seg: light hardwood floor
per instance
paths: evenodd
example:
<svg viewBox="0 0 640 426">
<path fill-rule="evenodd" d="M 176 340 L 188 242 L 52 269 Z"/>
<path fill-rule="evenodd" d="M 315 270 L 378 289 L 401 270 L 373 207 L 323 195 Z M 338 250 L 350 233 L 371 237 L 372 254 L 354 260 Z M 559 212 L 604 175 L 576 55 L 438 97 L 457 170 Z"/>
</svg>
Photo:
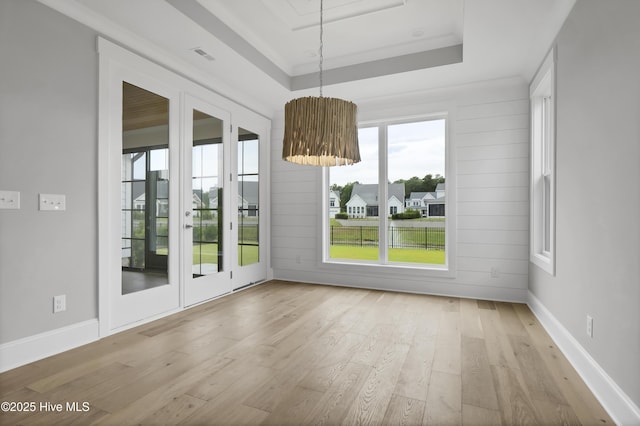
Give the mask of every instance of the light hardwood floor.
<svg viewBox="0 0 640 426">
<path fill-rule="evenodd" d="M 311 424 L 415 425 L 422 424 L 509 425 L 614 424 L 525 305 L 272 281 L 0 375 L 0 401 L 36 402 L 37 413 L 0 413 L 0 424 L 106 424 L 111 425 L 144 424 L 294 425 Z M 63 412 L 41 412 L 40 403 L 63 403 Z M 66 411 L 67 402 L 88 403 L 88 412 Z"/>
</svg>

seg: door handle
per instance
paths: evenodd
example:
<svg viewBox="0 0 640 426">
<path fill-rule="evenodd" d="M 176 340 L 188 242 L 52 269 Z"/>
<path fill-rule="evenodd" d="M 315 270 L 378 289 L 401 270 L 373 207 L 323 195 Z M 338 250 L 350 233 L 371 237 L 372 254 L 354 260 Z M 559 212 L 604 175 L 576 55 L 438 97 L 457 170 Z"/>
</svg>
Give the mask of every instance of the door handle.
<svg viewBox="0 0 640 426">
<path fill-rule="evenodd" d="M 186 229 L 190 229 L 193 228 L 193 225 L 189 224 L 186 224 L 185 227 Z"/>
</svg>

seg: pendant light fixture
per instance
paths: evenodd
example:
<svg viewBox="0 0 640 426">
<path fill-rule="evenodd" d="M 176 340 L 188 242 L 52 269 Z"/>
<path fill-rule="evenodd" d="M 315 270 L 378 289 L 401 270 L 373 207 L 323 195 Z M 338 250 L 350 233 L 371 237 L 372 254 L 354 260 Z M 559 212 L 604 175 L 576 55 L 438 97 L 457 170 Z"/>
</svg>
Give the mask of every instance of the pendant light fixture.
<svg viewBox="0 0 640 426">
<path fill-rule="evenodd" d="M 352 102 L 337 98 L 323 97 L 323 0 L 320 0 L 320 19 L 319 76 L 320 82 L 319 97 L 302 97 L 291 100 L 285 106 L 285 119 L 282 158 L 287 161 L 304 165 L 323 166 L 350 165 L 360 161 L 358 142 L 357 115 L 357 106 Z"/>
</svg>

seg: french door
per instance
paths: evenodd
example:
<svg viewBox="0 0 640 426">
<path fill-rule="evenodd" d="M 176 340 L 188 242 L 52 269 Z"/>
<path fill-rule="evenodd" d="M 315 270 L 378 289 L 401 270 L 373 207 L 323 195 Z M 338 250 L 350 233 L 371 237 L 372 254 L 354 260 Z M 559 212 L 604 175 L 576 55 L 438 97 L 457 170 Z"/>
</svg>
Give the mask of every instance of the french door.
<svg viewBox="0 0 640 426">
<path fill-rule="evenodd" d="M 184 104 L 183 173 L 183 212 L 184 218 L 183 258 L 184 304 L 189 306 L 232 291 L 230 246 L 231 209 L 229 201 L 231 192 L 230 119 L 229 113 L 194 97 L 186 95 Z"/>
<path fill-rule="evenodd" d="M 109 105 L 111 138 L 109 145 L 109 198 L 113 201 L 109 204 L 110 232 L 109 241 L 119 241 L 119 245 L 114 244 L 109 269 L 111 280 L 109 295 L 110 316 L 109 328 L 113 329 L 180 308 L 179 242 L 180 236 L 178 227 L 180 182 L 179 117 L 173 113 L 179 109 L 179 92 L 171 87 L 132 72 L 126 79 L 113 80 L 112 101 Z"/>
<path fill-rule="evenodd" d="M 264 142 L 268 129 L 262 120 L 239 114 L 235 118 L 241 125 L 231 125 L 229 113 L 198 98 L 187 95 L 185 99 L 184 176 L 184 216 L 186 233 L 183 241 L 184 291 L 185 306 L 193 305 L 266 279 L 266 228 L 262 214 L 266 201 L 265 186 L 260 174 L 265 167 Z"/>
<path fill-rule="evenodd" d="M 160 66 L 135 55 L 103 39 L 99 39 L 100 63 L 99 208 L 99 299 L 101 336 L 183 309 L 265 279 L 267 275 L 266 248 L 268 220 L 264 215 L 267 205 L 264 174 L 267 167 L 269 124 L 268 120 Z"/>
<path fill-rule="evenodd" d="M 233 136 L 235 173 L 232 184 L 234 209 L 236 213 L 232 236 L 235 248 L 233 252 L 233 288 L 237 289 L 266 279 L 267 267 L 265 244 L 267 231 L 266 200 L 266 186 L 262 176 L 266 166 L 267 159 L 264 147 L 268 129 L 265 125 L 264 120 L 251 119 L 251 117 L 243 117 L 238 126 L 234 126 Z"/>
</svg>

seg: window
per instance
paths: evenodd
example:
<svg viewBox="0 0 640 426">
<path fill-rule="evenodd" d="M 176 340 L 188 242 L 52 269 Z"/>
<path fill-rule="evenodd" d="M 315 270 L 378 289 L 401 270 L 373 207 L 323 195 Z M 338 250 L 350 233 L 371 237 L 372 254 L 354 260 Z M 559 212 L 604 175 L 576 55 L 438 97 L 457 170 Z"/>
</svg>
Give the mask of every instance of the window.
<svg viewBox="0 0 640 426">
<path fill-rule="evenodd" d="M 260 141 L 258 134 L 242 128 L 238 128 L 238 189 L 238 265 L 242 267 L 260 262 L 260 255 L 259 251 L 260 241 L 259 229 L 260 223 L 259 194 L 259 183 L 260 179 L 259 162 Z"/>
<path fill-rule="evenodd" d="M 531 116 L 531 191 L 530 261 L 550 274 L 555 275 L 555 115 L 554 96 L 555 92 L 554 59 L 555 50 L 552 50 L 543 63 L 530 86 Z"/>
<path fill-rule="evenodd" d="M 168 251 L 169 201 L 168 178 L 168 148 L 156 148 L 145 147 L 139 148 L 125 149 L 122 155 L 121 224 L 122 228 L 122 270 L 143 272 L 147 270 L 166 271 Z"/>
<path fill-rule="evenodd" d="M 324 216 L 327 223 L 324 241 L 324 261 L 333 263 L 397 265 L 447 270 L 448 266 L 446 243 L 447 225 L 444 207 L 446 203 L 445 186 L 447 116 L 440 115 L 428 119 L 382 123 L 360 127 L 358 135 L 362 162 L 348 167 L 333 167 L 326 170 L 329 185 L 325 185 L 325 198 L 329 199 L 329 188 L 334 188 L 344 195 L 341 207 L 348 211 L 350 220 L 338 221 L 330 218 L 329 207 Z M 428 195 L 438 200 L 440 208 L 436 209 L 437 217 L 429 217 L 417 208 L 410 208 L 421 204 L 419 200 Z M 354 207 L 352 215 L 351 204 L 361 204 Z"/>
<path fill-rule="evenodd" d="M 445 215 L 445 208 L 444 204 L 430 204 L 428 208 L 429 213 L 428 214 L 429 217 L 444 217 Z"/>
<path fill-rule="evenodd" d="M 193 122 L 192 161 L 192 177 L 191 181 L 193 226 L 192 231 L 192 277 L 195 278 L 221 272 L 224 264 L 223 237 L 224 202 L 223 163 L 224 150 L 222 137 L 211 137 L 222 124 L 222 120 L 197 110 L 193 110 L 192 114 Z"/>
</svg>

